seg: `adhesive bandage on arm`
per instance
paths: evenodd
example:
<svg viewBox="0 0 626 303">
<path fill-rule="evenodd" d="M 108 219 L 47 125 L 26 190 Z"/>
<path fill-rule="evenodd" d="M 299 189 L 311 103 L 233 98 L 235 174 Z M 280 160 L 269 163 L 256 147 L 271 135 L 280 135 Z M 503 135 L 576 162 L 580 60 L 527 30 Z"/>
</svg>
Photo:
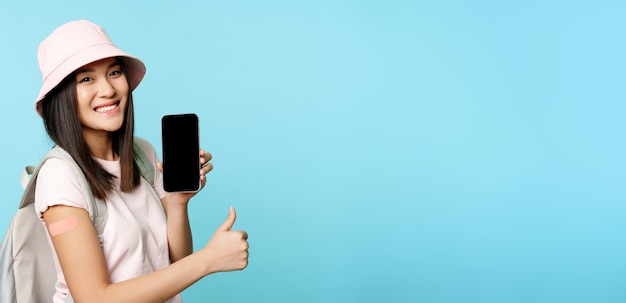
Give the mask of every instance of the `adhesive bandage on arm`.
<svg viewBox="0 0 626 303">
<path fill-rule="evenodd" d="M 68 232 L 78 228 L 79 224 L 78 218 L 75 216 L 71 216 L 69 217 L 64 219 L 48 225 L 48 229 L 50 236 L 54 237 Z"/>
</svg>

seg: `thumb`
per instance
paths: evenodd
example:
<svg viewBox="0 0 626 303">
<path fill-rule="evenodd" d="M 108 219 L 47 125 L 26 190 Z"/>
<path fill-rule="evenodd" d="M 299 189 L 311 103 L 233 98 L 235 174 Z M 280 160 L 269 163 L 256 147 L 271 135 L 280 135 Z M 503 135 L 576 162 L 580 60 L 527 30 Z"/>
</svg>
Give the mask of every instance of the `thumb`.
<svg viewBox="0 0 626 303">
<path fill-rule="evenodd" d="M 228 231 L 231 229 L 235 222 L 236 218 L 236 213 L 233 207 L 231 206 L 229 209 L 229 214 L 225 222 L 217 229 L 223 231 Z"/>
</svg>

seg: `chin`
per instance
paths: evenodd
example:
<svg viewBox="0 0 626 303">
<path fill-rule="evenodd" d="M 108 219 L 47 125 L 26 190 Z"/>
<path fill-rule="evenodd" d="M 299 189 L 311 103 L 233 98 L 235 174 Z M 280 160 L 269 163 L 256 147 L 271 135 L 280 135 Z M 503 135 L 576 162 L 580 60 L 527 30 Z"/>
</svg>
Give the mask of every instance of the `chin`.
<svg viewBox="0 0 626 303">
<path fill-rule="evenodd" d="M 123 123 L 109 123 L 111 124 L 100 125 L 100 129 L 104 131 L 111 132 L 115 132 L 119 131 L 122 127 Z"/>
</svg>

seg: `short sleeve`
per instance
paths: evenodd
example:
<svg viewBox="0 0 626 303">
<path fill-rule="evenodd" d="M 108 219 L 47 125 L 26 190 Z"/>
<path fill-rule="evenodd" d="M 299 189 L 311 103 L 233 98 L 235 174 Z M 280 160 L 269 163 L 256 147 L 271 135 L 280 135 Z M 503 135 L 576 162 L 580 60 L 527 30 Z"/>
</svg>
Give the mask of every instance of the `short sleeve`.
<svg viewBox="0 0 626 303">
<path fill-rule="evenodd" d="M 44 213 L 50 206 L 61 205 L 87 209 L 87 206 L 79 183 L 70 165 L 59 159 L 51 158 L 46 161 L 39 171 L 36 182 L 35 197 L 35 208 L 41 219 Z"/>
</svg>

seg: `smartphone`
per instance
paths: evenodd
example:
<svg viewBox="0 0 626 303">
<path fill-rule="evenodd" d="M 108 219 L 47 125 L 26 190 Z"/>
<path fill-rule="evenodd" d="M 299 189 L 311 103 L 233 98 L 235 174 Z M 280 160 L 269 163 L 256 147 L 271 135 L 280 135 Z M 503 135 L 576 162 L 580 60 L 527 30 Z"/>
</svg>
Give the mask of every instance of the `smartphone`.
<svg viewBox="0 0 626 303">
<path fill-rule="evenodd" d="M 199 135 L 199 123 L 197 115 L 191 113 L 185 114 L 164 115 L 162 118 L 162 132 L 163 180 L 164 190 L 168 192 L 197 192 L 201 186 L 200 176 Z"/>
</svg>

